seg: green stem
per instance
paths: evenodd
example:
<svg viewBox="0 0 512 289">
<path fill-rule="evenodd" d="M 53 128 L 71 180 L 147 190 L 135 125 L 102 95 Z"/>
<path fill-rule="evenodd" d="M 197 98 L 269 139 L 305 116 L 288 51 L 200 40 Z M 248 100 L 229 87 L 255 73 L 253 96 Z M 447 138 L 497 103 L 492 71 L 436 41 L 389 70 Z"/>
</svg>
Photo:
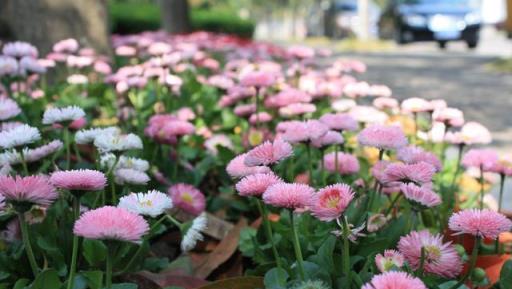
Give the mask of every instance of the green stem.
<svg viewBox="0 0 512 289">
<path fill-rule="evenodd" d="M 349 242 L 350 230 L 348 223 L 348 222 L 345 216 L 342 216 L 343 220 L 342 219 L 343 239 L 343 262 L 342 264 L 343 268 L 343 272 L 346 276 L 347 280 L 348 288 L 351 288 L 351 284 L 350 259 L 350 246 Z"/>
<path fill-rule="evenodd" d="M 312 148 L 310 144 L 306 144 L 307 148 L 308 166 L 309 178 L 309 182 L 311 186 L 314 186 L 313 172 L 313 168 L 312 161 L 313 163 L 312 154 Z"/>
<path fill-rule="evenodd" d="M 75 275 L 76 272 L 77 256 L 79 244 L 79 238 L 77 235 L 73 235 L 73 240 L 72 255 L 68 280 L 67 289 L 69 289 L 73 288 Z M 80 201 L 79 197 L 74 196 L 73 199 L 73 208 L 74 220 L 77 220 L 79 216 L 80 208 Z"/>
<path fill-rule="evenodd" d="M 182 225 L 181 223 L 170 215 L 167 214 L 165 215 L 167 219 L 168 219 L 175 225 L 179 228 L 181 229 Z"/>
<path fill-rule="evenodd" d="M 500 176 L 500 186 L 499 193 L 498 208 L 498 212 L 501 212 L 502 208 L 503 195 L 504 189 L 505 179 L 506 175 L 503 173 L 501 173 Z M 499 252 L 499 237 L 498 237 L 495 242 L 495 253 L 498 254 Z"/>
<path fill-rule="evenodd" d="M 297 231 L 295 222 L 294 221 L 294 214 L 292 210 L 289 211 L 290 217 L 291 226 L 293 237 L 293 244 L 296 257 L 297 261 L 297 265 L 300 277 L 303 282 L 305 280 L 305 276 L 303 264 L 303 258 L 301 248 Z"/>
<path fill-rule="evenodd" d="M 71 156 L 70 149 L 69 130 L 67 126 L 63 128 L 63 136 L 65 145 L 66 155 L 66 170 L 69 170 L 70 168 Z"/>
<path fill-rule="evenodd" d="M 459 147 L 457 161 L 456 166 L 456 170 L 453 176 L 450 187 L 453 192 L 453 196 L 455 205 L 454 207 L 457 208 L 458 206 L 458 200 L 457 191 L 455 188 L 456 183 L 458 175 L 459 175 L 461 165 L 461 161 L 463 152 L 464 144 L 460 144 Z"/>
<path fill-rule="evenodd" d="M 425 260 L 426 256 L 425 247 L 421 247 L 421 255 L 419 268 L 417 272 L 417 276 L 422 277 L 424 270 Z"/>
<path fill-rule="evenodd" d="M 387 216 L 393 209 L 395 205 L 402 196 L 401 192 L 400 194 L 399 192 L 397 195 L 392 201 L 389 207 L 385 213 L 384 216 Z"/>
<path fill-rule="evenodd" d="M 117 165 L 120 159 L 120 157 L 116 155 L 115 158 L 115 160 L 113 164 L 109 169 L 107 173 L 108 178 L 110 179 L 111 195 L 111 201 L 112 205 L 115 205 L 116 203 L 117 198 L 116 193 L 116 189 L 114 177 L 114 172 Z M 102 195 L 103 199 L 103 203 L 104 205 L 106 201 L 104 195 Z M 103 190 L 103 194 L 105 194 L 105 193 Z"/>
<path fill-rule="evenodd" d="M 459 280 L 456 284 L 449 288 L 450 289 L 457 289 L 468 279 L 475 267 L 478 255 L 478 252 L 480 244 L 480 237 L 476 235 L 474 245 L 471 256 L 470 263 L 468 270 L 461 280 Z"/>
<path fill-rule="evenodd" d="M 19 212 L 18 211 L 18 215 L 20 226 L 22 237 L 22 239 L 25 249 L 30 265 L 31 269 L 33 273 L 34 277 L 36 277 L 39 271 L 39 269 L 34 255 L 30 241 L 28 226 L 25 220 L 23 213 Z"/>
<path fill-rule="evenodd" d="M 113 257 L 112 248 L 108 248 L 108 250 L 106 258 L 106 274 L 105 281 L 106 289 L 111 289 L 112 285 L 112 279 L 113 261 Z"/>
<path fill-rule="evenodd" d="M 265 232 L 267 239 L 267 241 L 271 243 L 273 255 L 276 263 L 277 267 L 282 269 L 282 267 L 277 249 L 274 242 L 273 235 L 270 223 L 268 219 L 268 214 L 265 206 L 259 199 L 255 198 L 256 200 L 257 206 L 261 216 Z"/>
<path fill-rule="evenodd" d="M 20 154 L 21 162 L 25 176 L 28 176 L 29 174 L 28 168 L 24 153 L 22 147 L 20 150 Z"/>
</svg>

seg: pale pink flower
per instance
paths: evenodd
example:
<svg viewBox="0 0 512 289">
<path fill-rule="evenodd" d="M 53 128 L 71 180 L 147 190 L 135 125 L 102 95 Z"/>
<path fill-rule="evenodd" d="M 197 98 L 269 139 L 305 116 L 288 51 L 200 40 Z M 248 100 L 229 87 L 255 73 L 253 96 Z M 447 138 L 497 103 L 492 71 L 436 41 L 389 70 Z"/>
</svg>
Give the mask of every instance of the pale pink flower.
<svg viewBox="0 0 512 289">
<path fill-rule="evenodd" d="M 378 214 L 371 215 L 368 219 L 367 227 L 367 231 L 370 232 L 376 232 L 385 226 L 391 218 L 391 216 L 386 216 L 383 214 L 378 213 Z"/>
<path fill-rule="evenodd" d="M 435 167 L 437 172 L 441 171 L 442 167 L 441 161 L 439 159 L 434 153 L 426 151 L 420 147 L 414 146 L 409 146 L 401 148 L 397 151 L 397 158 L 401 161 L 407 164 L 413 164 L 421 162 L 425 162 L 430 164 Z"/>
<path fill-rule="evenodd" d="M 252 167 L 255 166 L 266 165 L 264 166 L 275 164 L 289 157 L 293 154 L 293 148 L 289 143 L 282 140 L 276 140 L 273 142 L 267 141 L 249 151 L 246 156 L 244 161 L 245 165 Z"/>
<path fill-rule="evenodd" d="M 258 112 L 260 113 L 256 113 L 252 114 L 249 118 L 249 121 L 251 124 L 264 123 L 270 122 L 272 120 L 272 116 L 267 112 Z"/>
<path fill-rule="evenodd" d="M 390 161 L 382 160 L 375 163 L 371 169 L 371 173 L 374 178 L 380 183 L 383 184 L 385 180 L 385 172 L 386 168 L 392 163 Z"/>
<path fill-rule="evenodd" d="M 303 122 L 298 121 L 294 122 L 290 122 L 286 127 L 284 132 L 282 136 L 283 139 L 291 143 L 308 142 L 318 138 L 326 134 L 329 129 L 328 126 L 317 120 L 308 120 Z"/>
<path fill-rule="evenodd" d="M 404 256 L 399 252 L 395 250 L 385 250 L 383 255 L 381 254 L 377 254 L 375 258 L 375 262 L 377 267 L 381 273 L 384 273 L 393 270 L 399 269 L 403 267 L 404 263 Z"/>
<path fill-rule="evenodd" d="M 312 101 L 312 96 L 303 91 L 293 88 L 289 88 L 282 91 L 275 95 L 270 96 L 265 99 L 265 106 L 269 108 L 285 107 L 291 104 L 298 103 L 308 103 Z"/>
<path fill-rule="evenodd" d="M 407 184 L 402 184 L 400 187 L 402 192 L 407 200 L 411 201 L 413 204 L 428 208 L 434 207 L 440 205 L 442 201 L 440 196 L 434 192 L 427 186 L 418 186 L 412 183 Z"/>
<path fill-rule="evenodd" d="M 377 108 L 383 110 L 388 110 L 386 109 L 392 110 L 397 109 L 399 106 L 398 102 L 395 98 L 389 97 L 379 97 L 375 99 L 374 99 L 372 104 Z"/>
<path fill-rule="evenodd" d="M 390 271 L 373 277 L 370 282 L 366 283 L 361 289 L 427 289 L 426 285 L 418 278 L 412 276 L 405 272 Z"/>
<path fill-rule="evenodd" d="M 311 209 L 312 214 L 319 219 L 323 221 L 331 221 L 340 217 L 344 212 L 354 197 L 354 193 L 350 186 L 343 184 L 334 184 L 321 189 L 314 195 L 313 203 Z"/>
<path fill-rule="evenodd" d="M 291 56 L 300 59 L 307 59 L 311 58 L 315 56 L 315 50 L 309 47 L 305 46 L 292 45 L 294 46 L 290 46 L 287 50 L 287 53 Z"/>
<path fill-rule="evenodd" d="M 433 121 L 445 123 L 443 124 L 454 127 L 459 127 L 463 125 L 464 123 L 464 116 L 462 111 L 458 109 L 454 108 L 450 108 L 446 107 L 447 108 L 442 108 L 434 110 L 432 114 L 432 117 Z"/>
<path fill-rule="evenodd" d="M 443 99 L 432 99 L 434 100 L 430 100 L 431 110 L 443 109 L 448 107 L 447 102 Z"/>
<path fill-rule="evenodd" d="M 8 176 L 0 176 L 0 195 L 4 196 L 6 201 L 17 203 L 29 203 L 47 206 L 49 205 L 58 198 L 58 194 L 52 185 L 51 185 L 47 176 L 38 175 L 36 176 L 30 176 L 24 177 L 18 176 L 14 177 Z"/>
<path fill-rule="evenodd" d="M 343 89 L 343 94 L 351 98 L 355 98 L 362 97 L 369 95 L 370 89 L 370 85 L 366 82 L 363 81 L 361 82 L 348 83 Z"/>
<path fill-rule="evenodd" d="M 87 84 L 89 81 L 87 76 L 86 75 L 78 74 L 74 74 L 67 77 L 67 82 L 70 84 L 79 85 L 83 84 Z"/>
<path fill-rule="evenodd" d="M 432 106 L 430 102 L 422 98 L 412 97 L 414 98 L 409 98 L 403 101 L 401 105 L 402 111 L 405 113 L 416 113 L 430 111 L 432 110 Z"/>
<path fill-rule="evenodd" d="M 3 54 L 9 56 L 17 58 L 21 58 L 26 56 L 34 58 L 38 58 L 38 52 L 37 48 L 29 43 L 20 41 L 15 41 L 17 42 L 11 42 L 7 43 L 4 45 L 2 50 Z"/>
<path fill-rule="evenodd" d="M 222 147 L 230 150 L 234 150 L 234 145 L 232 141 L 227 135 L 221 134 L 215 134 L 205 140 L 204 145 L 208 152 L 211 154 L 216 156 L 218 153 L 218 148 L 216 147 Z"/>
<path fill-rule="evenodd" d="M 381 149 L 397 149 L 405 146 L 408 142 L 406 137 L 401 128 L 397 126 L 376 125 L 372 125 L 362 130 L 358 135 L 358 140 L 361 145 L 375 147 Z"/>
<path fill-rule="evenodd" d="M 74 53 L 79 49 L 79 45 L 78 41 L 72 38 L 67 38 L 69 39 L 62 40 L 55 43 L 52 48 L 53 51 L 59 53 Z"/>
<path fill-rule="evenodd" d="M 382 183 L 389 186 L 393 184 L 398 182 L 407 183 L 414 183 L 418 185 L 427 184 L 431 182 L 433 177 L 435 173 L 435 168 L 431 165 L 424 162 L 419 162 L 421 163 L 411 164 L 393 163 L 388 165 L 384 171 L 384 174 L 382 178 Z"/>
<path fill-rule="evenodd" d="M 260 196 L 266 191 L 268 187 L 274 185 L 274 184 L 283 182 L 284 181 L 272 173 L 266 173 L 264 174 L 255 174 L 247 176 L 240 180 L 236 185 L 236 189 L 241 196 Z"/>
<path fill-rule="evenodd" d="M 371 85 L 368 94 L 374 97 L 388 97 L 388 98 L 392 95 L 392 91 L 391 90 L 388 86 L 384 85 Z"/>
<path fill-rule="evenodd" d="M 245 117 L 250 115 L 256 112 L 256 105 L 254 104 L 243 104 L 235 107 L 234 110 L 233 110 L 236 115 L 240 117 Z"/>
<path fill-rule="evenodd" d="M 50 182 L 56 187 L 62 189 L 73 191 L 98 191 L 103 189 L 106 185 L 107 180 L 105 176 L 102 172 L 94 170 L 86 169 L 77 170 L 59 171 L 52 173 L 50 178 Z"/>
<path fill-rule="evenodd" d="M 21 110 L 16 102 L 11 99 L 7 98 L 4 98 L 0 99 L 0 120 L 3 121 L 14 117 L 21 113 Z"/>
<path fill-rule="evenodd" d="M 174 136 L 182 136 L 187 135 L 194 134 L 195 130 L 195 126 L 189 122 L 181 120 L 174 120 L 164 124 L 159 133 L 163 135 Z"/>
<path fill-rule="evenodd" d="M 328 131 L 328 132 L 319 138 L 315 139 L 312 140 L 311 144 L 315 147 L 319 148 L 332 145 L 338 144 L 342 144 L 344 143 L 344 139 L 340 132 L 334 131 Z"/>
<path fill-rule="evenodd" d="M 467 168 L 473 167 L 480 168 L 484 171 L 488 171 L 495 167 L 498 163 L 499 159 L 498 155 L 495 150 L 489 149 L 471 149 L 463 156 L 462 161 L 462 165 Z"/>
<path fill-rule="evenodd" d="M 338 161 L 338 168 L 337 173 L 344 175 L 350 175 L 358 173 L 360 169 L 360 165 L 357 157 L 347 153 L 343 153 L 339 152 L 337 155 Z M 332 173 L 336 173 L 336 152 L 332 152 L 324 155 L 324 169 Z"/>
<path fill-rule="evenodd" d="M 267 188 L 267 190 L 263 193 L 262 198 L 265 203 L 273 206 L 278 207 L 292 209 L 298 212 L 306 211 L 313 203 L 314 193 L 314 188 L 304 184 L 290 183 L 277 183 Z"/>
<path fill-rule="evenodd" d="M 350 99 L 339 99 L 335 101 L 331 104 L 331 106 L 334 111 L 340 112 L 344 112 L 348 111 L 357 106 L 356 102 L 354 100 Z"/>
<path fill-rule="evenodd" d="M 461 129 L 460 133 L 456 134 L 452 137 L 451 142 L 459 144 L 462 143 L 467 145 L 478 144 L 489 144 L 492 140 L 491 134 L 488 129 L 479 123 L 475 122 L 468 122 Z"/>
<path fill-rule="evenodd" d="M 133 47 L 125 45 L 121 45 L 123 46 L 116 47 L 115 52 L 116 55 L 121 56 L 127 57 L 134 56 L 137 54 L 137 49 Z"/>
<path fill-rule="evenodd" d="M 188 184 L 182 183 L 177 184 L 173 185 L 169 188 L 168 193 L 171 197 L 174 205 L 179 208 L 186 212 L 194 215 L 198 215 L 204 211 L 206 206 L 206 201 L 205 197 L 203 193 L 193 186 Z"/>
<path fill-rule="evenodd" d="M 403 254 L 408 263 L 413 270 L 418 270 L 420 266 L 422 249 L 424 250 L 425 258 L 423 268 L 425 272 L 448 278 L 455 278 L 462 272 L 462 262 L 457 252 L 451 242 L 443 243 L 442 236 L 439 234 L 433 235 L 427 230 L 423 230 L 418 232 L 414 231 L 405 236 L 402 236 L 399 242 L 398 247 L 399 251 Z"/>
<path fill-rule="evenodd" d="M 110 206 L 106 206 L 94 210 L 88 211 L 82 214 L 79 219 L 75 222 L 73 231 L 75 235 L 88 239 L 103 240 L 117 240 L 136 243 L 140 243 L 142 238 L 149 230 L 149 226 L 142 216 L 140 216 L 125 209 Z"/>
<path fill-rule="evenodd" d="M 234 178 L 240 178 L 249 175 L 259 173 L 270 173 L 271 171 L 269 167 L 263 166 L 254 166 L 248 167 L 250 166 L 245 165 L 245 159 L 248 153 L 238 155 L 238 156 L 231 160 L 226 167 L 226 170 L 229 175 Z"/>
<path fill-rule="evenodd" d="M 345 113 L 338 113 L 334 114 L 332 113 L 328 113 L 321 116 L 319 120 L 323 123 L 327 125 L 330 129 L 338 131 L 356 131 L 359 127 L 357 120 L 350 115 Z"/>
<path fill-rule="evenodd" d="M 316 111 L 316 107 L 314 104 L 306 103 L 295 103 L 288 105 L 279 109 L 279 115 L 285 117 L 291 117 L 308 113 L 312 113 Z"/>
<path fill-rule="evenodd" d="M 449 220 L 449 228 L 457 234 L 468 234 L 484 238 L 496 239 L 500 233 L 510 231 L 512 228 L 512 222 L 504 215 L 500 213 L 486 209 L 482 210 L 472 209 L 467 209 L 453 214 Z"/>
<path fill-rule="evenodd" d="M 240 81 L 241 85 L 249 87 L 268 87 L 273 85 L 276 81 L 276 79 L 275 74 L 268 71 L 258 70 L 260 71 L 253 71 L 247 72 L 240 77 Z"/>
</svg>

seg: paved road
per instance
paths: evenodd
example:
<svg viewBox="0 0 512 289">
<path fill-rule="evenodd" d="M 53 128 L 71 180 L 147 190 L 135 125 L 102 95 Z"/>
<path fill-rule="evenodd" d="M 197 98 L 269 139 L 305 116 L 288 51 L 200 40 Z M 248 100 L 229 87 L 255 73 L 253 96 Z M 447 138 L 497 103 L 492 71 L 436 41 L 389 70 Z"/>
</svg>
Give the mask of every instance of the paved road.
<svg viewBox="0 0 512 289">
<path fill-rule="evenodd" d="M 408 47 L 404 47 L 392 52 L 372 53 L 353 53 L 346 55 L 361 60 L 368 64 L 368 72 L 361 77 L 371 83 L 385 84 L 391 87 L 395 97 L 402 99 L 413 97 L 422 97 L 428 99 L 444 98 L 450 106 L 459 108 L 464 111 L 466 120 L 472 120 L 480 122 L 485 125 L 493 132 L 494 140 L 494 145 L 502 149 L 512 148 L 512 74 L 507 74 L 491 71 L 487 66 L 495 57 L 477 55 L 472 52 L 423 52 L 416 50 L 410 51 Z"/>
<path fill-rule="evenodd" d="M 379 84 L 385 84 L 391 87 L 395 97 L 402 99 L 413 97 L 422 97 L 428 99 L 444 98 L 450 106 L 456 107 L 464 111 L 466 120 L 475 120 L 485 125 L 492 131 L 494 140 L 492 145 L 501 152 L 512 153 L 512 74 L 499 73 L 489 70 L 488 63 L 501 56 L 509 56 L 512 52 L 512 43 L 496 37 L 486 37 L 480 48 L 475 51 L 468 51 L 462 43 L 454 43 L 449 46 L 447 51 L 439 51 L 434 43 L 422 43 L 399 47 L 391 52 L 371 53 L 351 53 L 346 55 L 361 60 L 368 64 L 368 71 L 362 78 L 372 83 Z M 504 208 L 512 212 L 512 177 L 507 181 Z M 497 187 L 493 194 L 497 197 Z"/>
</svg>

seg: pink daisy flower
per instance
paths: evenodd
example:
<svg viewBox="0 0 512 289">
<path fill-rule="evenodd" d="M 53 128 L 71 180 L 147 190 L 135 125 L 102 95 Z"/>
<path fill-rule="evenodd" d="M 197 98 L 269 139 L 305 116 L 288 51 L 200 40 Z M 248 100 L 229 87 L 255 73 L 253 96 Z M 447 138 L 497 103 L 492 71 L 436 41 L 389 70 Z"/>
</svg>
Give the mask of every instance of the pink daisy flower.
<svg viewBox="0 0 512 289">
<path fill-rule="evenodd" d="M 385 109 L 393 110 L 398 108 L 399 106 L 398 102 L 395 98 L 389 97 L 379 97 L 375 99 L 374 99 L 372 103 L 374 107 L 375 107 L 382 110 L 387 110 Z"/>
<path fill-rule="evenodd" d="M 414 113 L 430 111 L 432 110 L 432 106 L 430 102 L 426 100 L 421 98 L 413 97 L 414 98 L 409 98 L 403 101 L 401 105 L 403 112 L 408 113 Z"/>
<path fill-rule="evenodd" d="M 312 140 L 311 144 L 315 147 L 319 148 L 331 145 L 338 144 L 344 144 L 344 139 L 340 132 L 330 130 L 325 134 L 319 138 Z"/>
<path fill-rule="evenodd" d="M 440 205 L 442 201 L 440 196 L 434 192 L 429 188 L 425 186 L 420 187 L 412 183 L 407 184 L 401 184 L 400 188 L 406 199 L 412 202 L 412 203 L 421 207 L 425 207 L 429 208 Z"/>
<path fill-rule="evenodd" d="M 297 121 L 293 122 L 288 122 L 284 128 L 284 132 L 282 136 L 283 139 L 291 143 L 308 142 L 318 138 L 322 136 L 327 133 L 329 129 L 328 126 L 317 120 L 306 120 L 308 121 L 300 122 Z"/>
<path fill-rule="evenodd" d="M 240 178 L 249 175 L 259 173 L 271 173 L 271 168 L 264 166 L 252 166 L 250 167 L 245 164 L 245 159 L 248 154 L 246 153 L 238 156 L 231 160 L 226 167 L 226 170 L 229 175 L 234 178 Z"/>
<path fill-rule="evenodd" d="M 267 173 L 263 174 L 255 174 L 247 176 L 240 180 L 236 185 L 236 189 L 241 196 L 260 196 L 266 191 L 268 187 L 277 183 L 284 182 L 278 177 L 272 173 Z"/>
<path fill-rule="evenodd" d="M 449 220 L 449 228 L 457 234 L 468 234 L 484 238 L 496 239 L 500 233 L 510 231 L 512 228 L 512 222 L 507 217 L 500 213 L 486 209 L 482 210 L 472 209 L 467 209 L 453 214 Z"/>
<path fill-rule="evenodd" d="M 319 219 L 323 221 L 331 221 L 340 217 L 348 206 L 354 197 L 354 193 L 350 186 L 343 184 L 334 184 L 321 189 L 314 195 L 313 204 L 311 208 L 312 214 Z"/>
<path fill-rule="evenodd" d="M 45 206 L 49 205 L 58 198 L 58 194 L 52 185 L 51 185 L 47 176 L 38 175 L 36 176 L 30 176 L 24 177 L 18 176 L 14 177 L 8 176 L 0 176 L 0 195 L 3 195 L 6 201 L 17 203 L 30 203 Z"/>
<path fill-rule="evenodd" d="M 420 185 L 430 183 L 435 173 L 435 168 L 431 165 L 424 162 L 413 164 L 410 165 L 401 163 L 393 163 L 388 165 L 384 171 L 384 175 L 382 177 L 382 183 L 389 186 L 393 184 L 398 182 L 407 183 L 414 183 Z"/>
<path fill-rule="evenodd" d="M 412 146 L 409 146 L 401 148 L 397 151 L 397 158 L 401 161 L 407 164 L 413 164 L 421 162 L 425 162 L 432 165 L 436 170 L 437 173 L 442 169 L 442 165 L 440 160 L 434 153 L 426 151 L 420 147 Z"/>
<path fill-rule="evenodd" d="M 374 164 L 370 171 L 372 175 L 379 183 L 383 184 L 385 179 L 385 172 L 386 168 L 392 163 L 390 161 L 382 160 Z"/>
<path fill-rule="evenodd" d="M 338 159 L 338 168 L 337 172 L 342 175 L 349 175 L 358 173 L 360 169 L 360 165 L 357 157 L 347 153 L 338 153 L 337 157 Z M 335 173 L 336 171 L 336 152 L 332 152 L 324 155 L 324 167 L 328 172 Z"/>
<path fill-rule="evenodd" d="M 373 277 L 370 282 L 366 283 L 361 289 L 427 289 L 426 285 L 418 278 L 412 276 L 404 272 L 390 271 Z"/>
<path fill-rule="evenodd" d="M 86 170 L 81 169 L 79 170 L 57 171 L 52 174 L 50 178 L 50 182 L 56 187 L 62 189 L 73 191 L 95 191 L 102 190 L 106 185 L 107 180 L 105 176 L 102 172 L 94 170 L 84 169 Z"/>
<path fill-rule="evenodd" d="M 290 144 L 282 140 L 276 140 L 273 142 L 267 141 L 249 151 L 246 156 L 244 161 L 245 165 L 249 166 L 270 165 L 275 164 L 286 158 L 290 157 L 293 153 L 293 149 Z"/>
<path fill-rule="evenodd" d="M 358 140 L 361 145 L 375 147 L 381 149 L 397 149 L 403 147 L 407 145 L 407 139 L 401 128 L 397 126 L 376 125 L 372 125 L 362 130 L 358 135 Z"/>
<path fill-rule="evenodd" d="M 306 103 L 293 103 L 279 109 L 279 115 L 285 117 L 291 117 L 308 113 L 312 113 L 316 111 L 316 107 L 314 104 Z"/>
<path fill-rule="evenodd" d="M 314 189 L 309 186 L 304 184 L 290 183 L 277 183 L 267 188 L 267 190 L 263 193 L 262 198 L 265 203 L 276 207 L 280 207 L 284 208 L 293 209 L 299 212 L 307 210 L 312 204 L 313 199 Z"/>
<path fill-rule="evenodd" d="M 461 130 L 462 140 L 464 143 L 469 145 L 474 144 L 488 144 L 492 141 L 492 137 L 490 131 L 486 127 L 479 123 L 475 122 L 468 122 L 463 126 Z"/>
<path fill-rule="evenodd" d="M 327 113 L 320 117 L 320 121 L 328 126 L 330 129 L 340 131 L 356 131 L 359 127 L 357 120 L 350 115 L 345 113 L 337 113 L 335 114 L 331 113 Z"/>
<path fill-rule="evenodd" d="M 286 106 L 295 103 L 306 103 L 311 102 L 312 98 L 309 94 L 300 90 L 290 88 L 285 90 L 284 90 L 275 95 L 268 97 L 265 101 L 265 106 L 269 108 L 285 107 Z"/>
<path fill-rule="evenodd" d="M 400 269 L 404 264 L 404 256 L 399 252 L 395 250 L 385 250 L 383 255 L 381 254 L 376 255 L 375 260 L 376 265 L 380 272 L 383 273 L 396 269 Z"/>
<path fill-rule="evenodd" d="M 249 118 L 249 121 L 251 124 L 264 123 L 270 122 L 273 119 L 271 115 L 267 112 L 258 112 L 260 113 L 256 113 L 252 114 Z"/>
<path fill-rule="evenodd" d="M 276 81 L 276 79 L 275 74 L 267 71 L 259 70 L 261 71 L 254 71 L 248 72 L 242 75 L 240 79 L 240 84 L 247 87 L 265 87 L 272 86 Z"/>
<path fill-rule="evenodd" d="M 181 136 L 194 134 L 195 130 L 195 126 L 189 122 L 180 120 L 175 120 L 167 123 L 163 126 L 159 132 L 159 134 L 164 135 L 177 136 Z"/>
<path fill-rule="evenodd" d="M 432 114 L 432 119 L 437 122 L 441 122 L 445 124 L 446 125 L 454 127 L 459 127 L 463 125 L 464 123 L 464 119 L 463 112 L 460 110 L 455 108 L 451 108 L 445 107 L 447 108 L 442 108 L 434 110 Z"/>
<path fill-rule="evenodd" d="M 234 112 L 237 116 L 241 117 L 245 117 L 250 115 L 256 112 L 256 105 L 254 104 L 242 104 L 244 105 L 239 105 L 234 108 Z"/>
<path fill-rule="evenodd" d="M 102 240 L 117 240 L 136 243 L 140 243 L 142 236 L 146 234 L 149 230 L 148 224 L 142 216 L 130 212 L 125 209 L 110 206 L 106 206 L 83 213 L 75 223 L 73 231 L 75 235 L 89 239 Z"/>
<path fill-rule="evenodd" d="M 206 202 L 205 197 L 203 193 L 193 186 L 188 184 L 183 183 L 179 183 L 174 185 L 169 188 L 168 193 L 170 195 L 174 205 L 184 211 L 194 215 L 198 215 L 204 211 L 206 206 Z"/>
<path fill-rule="evenodd" d="M 443 243 L 442 236 L 439 234 L 433 235 L 427 230 L 423 230 L 418 232 L 414 231 L 405 236 L 402 236 L 398 244 L 398 249 L 404 256 L 411 268 L 415 270 L 418 270 L 420 266 L 422 247 L 425 253 L 424 268 L 425 272 L 448 278 L 454 278 L 459 275 L 462 270 L 462 262 L 456 250 L 451 242 Z"/>
<path fill-rule="evenodd" d="M 462 165 L 467 168 L 473 167 L 476 168 L 480 168 L 486 171 L 492 170 L 499 162 L 499 157 L 497 153 L 493 150 L 489 149 L 471 149 L 463 156 L 462 161 Z"/>
</svg>

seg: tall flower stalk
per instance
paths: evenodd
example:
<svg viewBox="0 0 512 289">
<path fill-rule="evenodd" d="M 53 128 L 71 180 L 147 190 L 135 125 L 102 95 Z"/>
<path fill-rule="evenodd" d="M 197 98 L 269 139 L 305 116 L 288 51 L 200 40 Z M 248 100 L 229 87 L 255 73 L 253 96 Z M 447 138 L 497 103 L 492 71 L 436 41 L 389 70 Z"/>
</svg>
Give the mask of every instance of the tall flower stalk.
<svg viewBox="0 0 512 289">
<path fill-rule="evenodd" d="M 296 258 L 298 271 L 300 276 L 301 280 L 305 280 L 305 273 L 303 263 L 303 259 L 302 252 L 299 239 L 297 230 L 294 218 L 294 214 L 292 210 L 289 210 L 290 219 L 293 238 L 293 240 L 292 238 Z"/>
</svg>

